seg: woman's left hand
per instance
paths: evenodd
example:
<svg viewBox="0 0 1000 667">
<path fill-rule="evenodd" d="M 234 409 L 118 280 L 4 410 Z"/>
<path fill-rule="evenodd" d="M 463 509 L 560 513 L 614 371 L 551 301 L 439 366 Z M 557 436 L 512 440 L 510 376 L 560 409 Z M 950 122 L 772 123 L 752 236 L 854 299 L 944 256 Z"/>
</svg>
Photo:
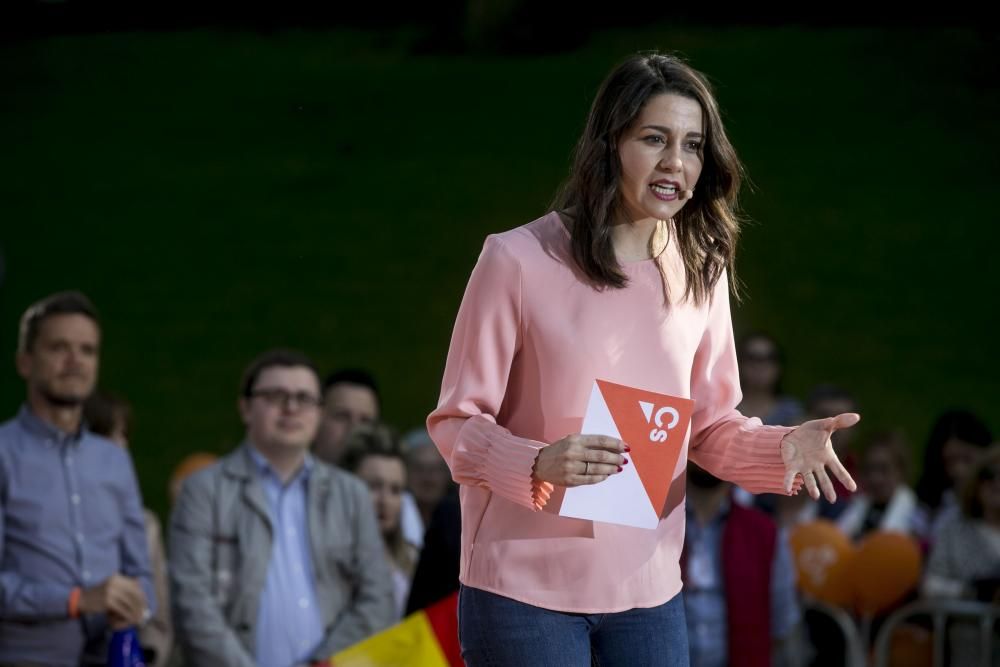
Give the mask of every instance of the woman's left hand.
<svg viewBox="0 0 1000 667">
<path fill-rule="evenodd" d="M 791 494 L 797 474 L 802 476 L 804 485 L 810 496 L 816 501 L 820 498 L 820 488 L 829 502 L 836 501 L 836 494 L 827 472 L 827 468 L 852 492 L 856 490 L 857 486 L 834 452 L 830 438 L 833 432 L 853 426 L 860 420 L 860 415 L 853 413 L 842 413 L 835 417 L 808 421 L 799 426 L 784 436 L 781 443 L 780 450 L 786 471 L 784 485 L 786 492 Z"/>
</svg>

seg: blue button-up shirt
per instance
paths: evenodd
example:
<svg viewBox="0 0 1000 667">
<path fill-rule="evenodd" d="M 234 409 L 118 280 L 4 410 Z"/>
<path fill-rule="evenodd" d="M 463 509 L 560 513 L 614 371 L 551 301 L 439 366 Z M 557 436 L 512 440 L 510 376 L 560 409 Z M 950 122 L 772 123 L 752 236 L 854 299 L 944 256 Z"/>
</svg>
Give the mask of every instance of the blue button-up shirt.
<svg viewBox="0 0 1000 667">
<path fill-rule="evenodd" d="M 722 565 L 722 537 L 725 519 L 729 513 L 729 500 L 709 524 L 701 525 L 694 515 L 692 506 L 688 503 L 685 539 L 687 554 L 687 582 L 684 589 L 684 598 L 688 628 L 691 667 L 724 667 L 728 664 L 727 637 L 727 616 Z M 790 549 L 784 534 L 779 532 L 776 541 L 771 573 L 771 634 L 773 639 L 784 639 L 791 633 L 801 616 L 795 585 L 795 571 Z"/>
<path fill-rule="evenodd" d="M 53 665 L 78 665 L 84 652 L 100 654 L 107 633 L 104 615 L 77 619 L 68 618 L 68 598 L 73 587 L 89 588 L 116 574 L 139 578 L 151 610 L 155 604 L 145 533 L 142 502 L 129 453 L 117 445 L 84 429 L 72 435 L 37 417 L 25 405 L 15 418 L 0 425 L 0 663 L 25 662 Z"/>
<path fill-rule="evenodd" d="M 261 597 L 256 626 L 256 661 L 262 667 L 286 667 L 307 662 L 324 637 L 324 629 L 316 599 L 307 516 L 307 487 L 313 460 L 308 454 L 304 465 L 292 479 L 284 484 L 263 456 L 251 446 L 249 450 L 257 468 L 258 476 L 268 501 L 273 539 L 265 586 Z"/>
</svg>

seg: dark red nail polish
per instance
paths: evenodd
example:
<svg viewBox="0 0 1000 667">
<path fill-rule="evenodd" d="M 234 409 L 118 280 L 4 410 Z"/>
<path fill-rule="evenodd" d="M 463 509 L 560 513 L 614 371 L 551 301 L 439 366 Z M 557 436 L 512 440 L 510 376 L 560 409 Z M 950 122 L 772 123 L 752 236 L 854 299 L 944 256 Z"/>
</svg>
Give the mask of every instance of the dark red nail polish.
<svg viewBox="0 0 1000 667">
<path fill-rule="evenodd" d="M 626 452 L 630 452 L 631 450 L 631 448 L 627 445 L 626 444 L 625 449 Z"/>
<path fill-rule="evenodd" d="M 629 462 L 629 460 L 628 459 L 624 459 L 623 465 L 627 465 Z"/>
<path fill-rule="evenodd" d="M 623 468 L 620 466 L 618 466 L 618 472 L 622 472 Z"/>
</svg>

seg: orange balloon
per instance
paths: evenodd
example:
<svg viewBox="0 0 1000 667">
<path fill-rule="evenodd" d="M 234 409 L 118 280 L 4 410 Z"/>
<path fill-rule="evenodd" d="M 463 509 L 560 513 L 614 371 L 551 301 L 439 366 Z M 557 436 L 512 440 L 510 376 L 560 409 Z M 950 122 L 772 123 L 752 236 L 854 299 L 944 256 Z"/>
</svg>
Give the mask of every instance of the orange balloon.
<svg viewBox="0 0 1000 667">
<path fill-rule="evenodd" d="M 201 469 L 209 466 L 216 462 L 218 457 L 214 454 L 206 452 L 195 452 L 187 456 L 178 463 L 173 472 L 170 479 L 169 486 L 170 494 L 172 503 L 176 503 L 180 491 L 181 485 L 185 478 Z"/>
<path fill-rule="evenodd" d="M 850 541 L 834 523 L 826 520 L 818 520 L 796 526 L 790 534 L 790 543 L 794 557 L 799 589 L 816 599 L 838 606 L 849 606 L 854 598 L 849 572 L 849 566 L 854 557 L 854 549 Z"/>
<path fill-rule="evenodd" d="M 856 596 L 855 604 L 859 614 L 876 615 L 890 610 L 904 599 L 919 584 L 921 569 L 921 552 L 917 541 L 902 532 L 878 531 L 869 534 L 860 543 L 850 568 L 850 576 Z"/>
</svg>

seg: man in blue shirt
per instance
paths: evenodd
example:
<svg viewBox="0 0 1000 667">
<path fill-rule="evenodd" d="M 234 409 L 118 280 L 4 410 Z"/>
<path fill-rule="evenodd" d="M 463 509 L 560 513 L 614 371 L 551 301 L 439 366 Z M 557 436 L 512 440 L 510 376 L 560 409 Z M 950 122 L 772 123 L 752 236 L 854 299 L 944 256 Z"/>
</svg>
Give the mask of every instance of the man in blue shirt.
<svg viewBox="0 0 1000 667">
<path fill-rule="evenodd" d="M 88 432 L 82 422 L 82 405 L 94 388 L 99 366 L 100 330 L 95 311 L 83 294 L 68 292 L 53 295 L 31 306 L 21 319 L 15 367 L 27 386 L 27 399 L 16 417 L 0 425 L 0 664 L 80 665 L 106 663 L 106 640 L 111 629 L 143 623 L 154 603 L 140 494 L 129 454 L 108 440 Z"/>
<path fill-rule="evenodd" d="M 769 667 L 773 665 L 796 664 L 794 632 L 802 617 L 795 588 L 795 572 L 789 546 L 773 521 L 760 510 L 744 508 L 731 500 L 731 484 L 715 477 L 693 463 L 689 463 L 687 473 L 686 526 L 682 568 L 691 667 Z"/>
<path fill-rule="evenodd" d="M 244 376 L 239 406 L 246 429 L 245 442 L 228 456 L 186 479 L 170 520 L 169 558 L 176 631 L 191 667 L 288 667 L 325 659 L 391 624 L 394 615 L 392 579 L 367 487 L 356 477 L 313 458 L 308 452 L 319 425 L 322 398 L 315 365 L 301 353 L 273 349 L 252 362 Z"/>
</svg>

